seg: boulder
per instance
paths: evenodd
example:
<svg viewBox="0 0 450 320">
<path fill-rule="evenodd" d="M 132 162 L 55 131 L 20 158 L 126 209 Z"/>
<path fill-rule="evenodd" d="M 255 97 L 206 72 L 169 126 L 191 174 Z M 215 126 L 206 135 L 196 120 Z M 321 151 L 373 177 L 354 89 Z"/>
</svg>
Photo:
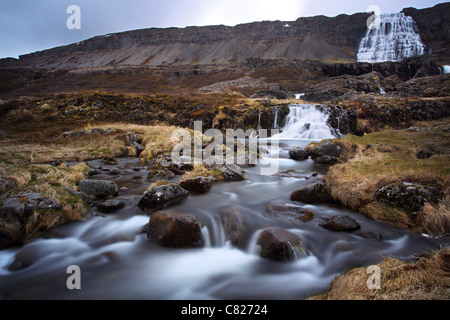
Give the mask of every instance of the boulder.
<svg viewBox="0 0 450 320">
<path fill-rule="evenodd" d="M 111 213 L 121 209 L 125 206 L 124 202 L 118 199 L 111 199 L 97 205 L 97 209 L 101 212 L 106 213 Z"/>
<path fill-rule="evenodd" d="M 5 201 L 0 209 L 0 216 L 9 220 L 17 220 L 22 223 L 26 223 L 28 219 L 32 216 L 39 210 L 61 210 L 62 208 L 60 204 L 56 200 L 44 197 L 41 193 L 28 193 L 27 194 L 23 194 L 16 197 L 10 198 Z"/>
<path fill-rule="evenodd" d="M 337 164 L 339 162 L 338 159 L 338 158 L 332 156 L 326 155 L 325 156 L 321 156 L 313 160 L 316 164 L 333 165 Z"/>
<path fill-rule="evenodd" d="M 67 132 L 64 132 L 62 136 L 64 137 L 62 138 L 67 138 L 79 136 L 80 134 L 79 132 L 75 131 L 71 131 Z"/>
<path fill-rule="evenodd" d="M 160 211 L 152 215 L 147 227 L 147 232 L 148 238 L 155 240 L 161 245 L 165 247 L 178 248 L 199 248 L 205 246 L 205 241 L 202 232 L 203 225 L 195 216 L 191 215 L 174 212 L 164 212 Z"/>
<path fill-rule="evenodd" d="M 101 198 L 112 196 L 118 196 L 119 190 L 117 184 L 111 181 L 93 180 L 82 180 L 79 184 L 80 191 L 89 195 Z"/>
<path fill-rule="evenodd" d="M 314 218 L 315 214 L 313 211 L 291 204 L 287 204 L 280 202 L 274 202 L 266 205 L 265 211 L 271 216 L 276 218 L 280 218 L 282 220 L 290 222 L 306 222 L 310 221 Z"/>
<path fill-rule="evenodd" d="M 194 178 L 185 180 L 180 183 L 181 187 L 190 192 L 199 193 L 206 193 L 211 190 L 212 186 L 216 181 L 217 180 L 213 177 L 198 177 Z"/>
<path fill-rule="evenodd" d="M 305 186 L 296 191 L 291 194 L 291 200 L 299 202 L 308 203 L 319 203 L 330 202 L 332 201 L 331 196 L 328 190 L 323 182 L 317 183 Z"/>
<path fill-rule="evenodd" d="M 220 168 L 221 171 L 225 181 L 231 182 L 232 181 L 241 181 L 246 180 L 246 178 L 245 171 L 239 166 L 235 164 L 226 164 Z"/>
<path fill-rule="evenodd" d="M 310 155 L 313 160 L 314 160 L 320 157 L 327 156 L 338 158 L 341 154 L 341 148 L 338 146 L 332 143 L 327 142 L 317 147 L 317 148 L 311 151 Z"/>
<path fill-rule="evenodd" d="M 247 224 L 240 209 L 236 207 L 233 207 L 222 210 L 220 213 L 221 220 L 225 233 L 226 240 L 231 242 L 234 247 L 240 247 L 244 245 L 244 240 L 247 234 Z"/>
<path fill-rule="evenodd" d="M 272 228 L 263 231 L 259 237 L 257 243 L 260 248 L 260 256 L 264 258 L 270 259 L 276 261 L 292 261 L 306 255 L 305 251 L 302 245 L 302 242 L 300 237 L 292 233 L 280 229 Z"/>
<path fill-rule="evenodd" d="M 423 159 L 421 160 L 427 159 L 433 156 L 434 152 L 429 149 L 425 147 L 426 148 L 421 148 L 417 153 L 416 155 L 418 159 Z"/>
<path fill-rule="evenodd" d="M 140 208 L 150 213 L 151 214 L 159 210 L 161 210 L 179 202 L 187 198 L 189 193 L 178 184 L 172 185 L 166 185 L 155 187 L 145 192 L 138 204 Z"/>
<path fill-rule="evenodd" d="M 361 225 L 355 220 L 354 219 L 347 215 L 341 215 L 339 216 L 335 216 L 325 220 L 324 222 L 320 224 L 321 227 L 331 231 L 348 232 L 352 232 L 357 230 L 361 228 Z"/>
<path fill-rule="evenodd" d="M 306 160 L 309 158 L 309 155 L 307 151 L 302 148 L 298 147 L 299 148 L 295 148 L 289 151 L 289 154 L 290 158 L 297 161 Z"/>
<path fill-rule="evenodd" d="M 411 215 L 415 216 L 424 206 L 426 201 L 432 204 L 437 204 L 442 198 L 442 191 L 433 185 L 425 186 L 418 184 L 406 182 L 402 182 L 400 183 L 393 183 L 387 186 L 380 188 L 376 193 L 375 200 L 382 202 L 395 207 L 401 208 Z"/>
</svg>

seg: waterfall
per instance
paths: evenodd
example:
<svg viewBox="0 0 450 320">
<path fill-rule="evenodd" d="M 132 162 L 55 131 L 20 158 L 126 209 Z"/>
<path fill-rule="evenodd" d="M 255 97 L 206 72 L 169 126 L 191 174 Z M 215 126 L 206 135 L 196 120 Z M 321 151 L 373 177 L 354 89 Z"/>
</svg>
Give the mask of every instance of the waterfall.
<svg viewBox="0 0 450 320">
<path fill-rule="evenodd" d="M 446 65 L 444 66 L 443 67 L 443 73 L 445 74 L 449 74 L 450 72 L 450 65 Z"/>
<path fill-rule="evenodd" d="M 385 14 L 381 15 L 381 23 L 379 29 L 374 28 L 368 29 L 366 35 L 361 41 L 357 58 L 359 62 L 365 62 L 374 63 L 388 61 L 402 61 L 403 59 L 422 55 L 425 53 L 425 48 L 418 33 L 418 28 L 415 22 L 412 18 L 401 13 L 396 13 L 392 14 Z"/>
<path fill-rule="evenodd" d="M 315 105 L 289 105 L 290 112 L 286 119 L 286 124 L 282 129 L 281 133 L 272 137 L 275 139 L 290 139 L 313 140 L 334 139 L 338 137 L 333 134 L 334 129 L 327 123 L 329 116 L 325 113 L 321 112 Z"/>
<path fill-rule="evenodd" d="M 258 121 L 257 130 L 260 130 L 261 128 L 261 118 L 262 112 L 259 113 Z"/>
</svg>

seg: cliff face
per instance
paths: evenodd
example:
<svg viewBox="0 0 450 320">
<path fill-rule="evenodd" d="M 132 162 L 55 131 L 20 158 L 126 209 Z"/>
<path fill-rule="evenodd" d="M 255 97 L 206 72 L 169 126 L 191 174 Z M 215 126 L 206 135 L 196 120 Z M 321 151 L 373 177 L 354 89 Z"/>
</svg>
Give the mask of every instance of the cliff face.
<svg viewBox="0 0 450 320">
<path fill-rule="evenodd" d="M 215 64 L 226 64 L 232 62 L 240 62 L 252 57 L 271 59 L 279 58 L 296 59 L 334 60 L 351 62 L 355 61 L 355 56 L 359 43 L 365 32 L 368 14 L 356 14 L 350 16 L 346 15 L 330 18 L 322 16 L 306 18 L 301 18 L 294 22 L 262 22 L 238 25 L 234 27 L 220 26 L 156 29 L 145 29 L 96 37 L 79 43 L 25 55 L 20 57 L 21 63 L 38 67 L 63 68 L 96 67 L 125 65 L 138 66 L 158 66 L 198 64 L 202 65 Z"/>
</svg>

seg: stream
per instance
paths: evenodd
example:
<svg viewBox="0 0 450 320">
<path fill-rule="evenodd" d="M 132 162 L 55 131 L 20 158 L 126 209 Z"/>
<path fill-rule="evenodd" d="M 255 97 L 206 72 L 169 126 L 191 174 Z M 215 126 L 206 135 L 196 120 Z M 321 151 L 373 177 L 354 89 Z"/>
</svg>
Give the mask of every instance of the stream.
<svg viewBox="0 0 450 320">
<path fill-rule="evenodd" d="M 298 162 L 289 159 L 288 149 L 294 146 L 306 146 L 310 141 L 297 141 L 280 143 L 280 159 L 271 161 L 279 161 L 280 171 L 295 170 L 301 177 L 260 176 L 258 167 L 246 168 L 248 180 L 240 182 L 217 183 L 209 193 L 202 195 L 190 195 L 187 200 L 169 209 L 196 215 L 205 225 L 206 247 L 202 249 L 174 249 L 162 248 L 141 231 L 149 219 L 136 205 L 150 184 L 146 179 L 147 172 L 138 159 L 118 159 L 120 176 L 99 175 L 95 178 L 115 181 L 120 187 L 119 199 L 123 200 L 127 206 L 116 213 L 103 216 L 93 208 L 90 213 L 93 217 L 84 221 L 57 227 L 44 239 L 39 239 L 20 248 L 0 251 L 0 299 L 140 299 L 176 300 L 217 299 L 271 299 L 280 300 L 301 299 L 322 292 L 336 276 L 354 266 L 367 266 L 378 263 L 388 256 L 404 258 L 438 248 L 438 244 L 428 239 L 370 220 L 359 214 L 335 205 L 298 205 L 314 211 L 317 215 L 311 222 L 294 224 L 271 217 L 265 211 L 265 206 L 274 201 L 289 202 L 290 193 L 302 186 L 320 180 L 326 174 L 328 167 L 315 164 L 312 160 Z M 309 256 L 287 263 L 281 263 L 261 258 L 257 254 L 257 236 L 263 230 L 270 227 L 278 227 L 300 235 Z M 233 206 L 238 207 L 244 212 L 250 232 L 246 242 L 246 249 L 237 249 L 226 243 L 219 215 L 221 210 Z M 319 226 L 321 219 L 342 214 L 349 215 L 361 224 L 361 231 L 353 234 L 327 231 Z M 69 265 L 78 265 L 81 270 L 81 290 L 68 290 L 66 286 L 67 275 L 66 270 Z M 308 179 L 312 172 L 319 172 L 318 176 Z M 382 240 L 368 235 L 381 234 Z M 143 167 L 140 172 L 133 171 L 137 167 Z"/>
<path fill-rule="evenodd" d="M 306 147 L 311 141 L 300 137 L 328 138 L 332 134 L 323 128 L 326 117 L 313 115 L 317 109 L 306 106 L 302 112 L 294 105 L 279 141 L 279 157 L 264 159 L 278 164 L 280 173 L 294 170 L 285 175 L 261 175 L 260 166 L 245 168 L 248 179 L 240 182 L 223 182 L 215 184 L 210 192 L 200 195 L 193 194 L 170 210 L 194 215 L 204 223 L 205 248 L 199 249 L 175 249 L 163 248 L 155 241 L 148 239 L 144 229 L 150 218 L 136 205 L 151 183 L 147 179 L 148 170 L 137 158 L 118 158 L 119 164 L 108 168 L 120 170 L 120 174 L 116 176 L 101 174 L 94 179 L 115 181 L 120 189 L 118 198 L 126 203 L 124 208 L 106 216 L 92 208 L 88 214 L 91 218 L 84 221 L 59 226 L 50 232 L 46 238 L 38 239 L 20 248 L 0 251 L 0 299 L 62 299 L 205 300 L 209 299 L 228 300 L 283 300 L 302 299 L 323 292 L 335 277 L 353 267 L 369 266 L 380 262 L 387 256 L 409 259 L 415 255 L 439 249 L 437 241 L 419 236 L 366 218 L 360 214 L 336 205 L 324 204 L 308 205 L 290 202 L 290 194 L 301 187 L 322 180 L 330 166 L 315 164 L 313 160 L 295 161 L 290 159 L 289 150 L 295 147 Z M 300 236 L 307 255 L 292 262 L 281 263 L 262 258 L 258 254 L 257 238 L 262 231 L 272 227 L 284 229 Z M 244 214 L 248 231 L 244 248 L 236 248 L 226 241 L 219 213 L 228 207 L 238 207 Z M 264 209 L 272 202 L 288 203 L 314 211 L 314 219 L 308 222 L 294 222 L 272 217 Z M 349 215 L 361 225 L 361 230 L 351 233 L 329 231 L 319 226 L 323 220 L 337 215 Z M 70 265 L 79 265 L 81 272 L 81 290 L 69 290 L 65 284 L 69 276 L 66 271 Z M 284 139 L 293 125 L 298 128 L 292 132 L 296 139 Z M 315 128 L 321 132 L 323 137 L 315 132 L 306 132 Z M 305 116 L 309 119 L 305 127 Z"/>
</svg>

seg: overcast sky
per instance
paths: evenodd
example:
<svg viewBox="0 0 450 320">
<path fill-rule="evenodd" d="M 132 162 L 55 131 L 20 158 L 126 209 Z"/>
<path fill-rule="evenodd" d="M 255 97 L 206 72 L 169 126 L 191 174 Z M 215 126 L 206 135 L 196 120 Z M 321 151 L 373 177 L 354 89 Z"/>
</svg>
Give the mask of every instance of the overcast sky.
<svg viewBox="0 0 450 320">
<path fill-rule="evenodd" d="M 222 24 L 231 26 L 241 23 L 269 20 L 293 21 L 300 17 L 320 15 L 336 16 L 342 13 L 351 14 L 358 12 L 365 12 L 370 5 L 378 5 L 384 13 L 398 12 L 407 7 L 426 8 L 446 1 L 422 0 L 320 0 L 165 0 L 161 1 L 151 0 L 0 0 L 0 58 L 11 57 L 81 41 L 99 35 L 137 29 L 155 27 L 176 27 L 212 25 Z M 70 15 L 65 12 L 70 5 L 78 5 L 81 10 L 81 30 L 69 30 L 65 24 Z"/>
</svg>

